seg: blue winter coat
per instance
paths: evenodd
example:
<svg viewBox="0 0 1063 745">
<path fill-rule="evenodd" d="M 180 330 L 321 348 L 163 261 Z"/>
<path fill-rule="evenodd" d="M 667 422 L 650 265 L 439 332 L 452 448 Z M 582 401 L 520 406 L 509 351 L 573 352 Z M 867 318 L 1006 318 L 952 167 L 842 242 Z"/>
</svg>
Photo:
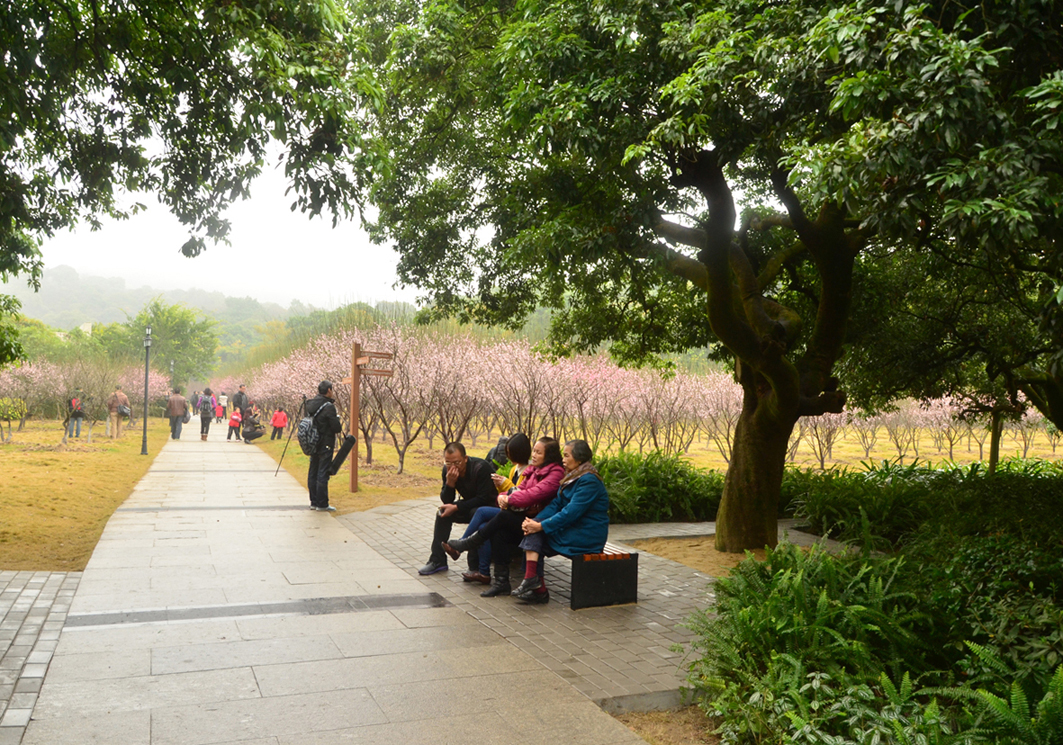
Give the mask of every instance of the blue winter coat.
<svg viewBox="0 0 1063 745">
<path fill-rule="evenodd" d="M 557 496 L 537 516 L 551 548 L 558 553 L 567 556 L 602 552 L 607 539 L 609 522 L 609 497 L 603 482 L 595 474 L 586 474 L 576 480 L 559 488 Z"/>
</svg>

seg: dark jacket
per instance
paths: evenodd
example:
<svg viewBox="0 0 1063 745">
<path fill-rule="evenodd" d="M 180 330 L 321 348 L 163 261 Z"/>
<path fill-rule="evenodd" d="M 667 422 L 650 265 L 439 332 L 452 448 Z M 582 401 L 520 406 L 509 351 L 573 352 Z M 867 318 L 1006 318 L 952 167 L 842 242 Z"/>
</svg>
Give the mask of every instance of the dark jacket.
<svg viewBox="0 0 1063 745">
<path fill-rule="evenodd" d="M 319 395 L 307 401 L 306 406 L 306 412 L 308 416 L 314 417 L 319 434 L 317 452 L 334 447 L 336 435 L 341 433 L 343 428 L 333 401 L 322 395 Z"/>
<path fill-rule="evenodd" d="M 481 458 L 468 457 L 465 473 L 459 477 L 453 488 L 446 485 L 447 468 L 443 466 L 442 473 L 443 483 L 440 498 L 444 504 L 456 503 L 459 508 L 455 518 L 460 522 L 468 522 L 475 510 L 482 506 L 496 507 L 498 493 L 491 478 L 493 467 Z"/>
<path fill-rule="evenodd" d="M 596 475 L 588 473 L 560 488 L 556 497 L 539 514 L 537 519 L 541 524 L 551 548 L 561 554 L 567 556 L 601 552 L 607 540 L 609 523 L 609 499 L 605 486 Z"/>
<path fill-rule="evenodd" d="M 246 409 L 249 403 L 249 399 L 246 393 L 238 392 L 232 396 L 232 403 L 235 409 L 239 409 L 242 413 L 244 409 Z"/>
</svg>

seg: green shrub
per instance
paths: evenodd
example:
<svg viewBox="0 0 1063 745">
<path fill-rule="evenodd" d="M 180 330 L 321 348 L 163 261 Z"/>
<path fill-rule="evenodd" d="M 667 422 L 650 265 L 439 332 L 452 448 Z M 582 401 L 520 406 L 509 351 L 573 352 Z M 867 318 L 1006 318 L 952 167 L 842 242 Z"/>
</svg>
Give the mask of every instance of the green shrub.
<svg viewBox="0 0 1063 745">
<path fill-rule="evenodd" d="M 668 456 L 656 451 L 645 455 L 624 452 L 616 455 L 596 457 L 594 462 L 610 495 L 610 520 L 615 523 L 629 523 L 675 521 L 710 521 L 715 519 L 722 494 L 723 476 L 717 472 L 700 469 L 676 456 Z"/>
<path fill-rule="evenodd" d="M 867 465 L 864 472 L 846 470 L 826 472 L 788 470 L 782 485 L 798 517 L 804 519 L 815 532 L 844 540 L 862 540 L 864 513 L 872 536 L 891 548 L 911 539 L 918 531 L 945 526 L 957 535 L 974 535 L 1001 532 L 1043 542 L 1063 539 L 1063 521 L 1058 517 L 1063 507 L 1063 466 L 1045 461 L 1014 459 L 1002 462 L 996 474 L 988 476 L 980 464 L 934 468 L 922 462 L 901 466 L 887 462 Z"/>
<path fill-rule="evenodd" d="M 26 416 L 26 407 L 25 402 L 21 399 L 4 397 L 0 397 L 0 420 L 5 420 L 7 421 L 20 419 Z"/>
<path fill-rule="evenodd" d="M 821 675 L 853 685 L 871 685 L 887 670 L 899 675 L 913 665 L 924 670 L 925 649 L 919 632 L 924 622 L 911 593 L 896 588 L 896 578 L 903 561 L 886 557 L 832 556 L 815 547 L 807 553 L 785 542 L 768 554 L 764 563 L 748 558 L 730 576 L 715 582 L 717 607 L 693 615 L 688 626 L 698 634 L 691 649 L 699 657 L 690 664 L 688 682 L 707 710 L 724 721 L 720 730 L 726 742 L 757 742 L 788 727 L 787 711 L 801 713 L 809 675 Z"/>
<path fill-rule="evenodd" d="M 1003 533 L 987 536 L 955 536 L 952 532 L 922 537 L 907 547 L 904 583 L 918 593 L 933 626 L 929 632 L 942 655 L 939 665 L 957 668 L 968 685 L 988 687 L 1003 697 L 1014 680 L 1020 682 L 1031 697 L 1042 695 L 1054 670 L 1063 662 L 1063 555 L 1058 544 L 1042 546 Z M 1007 674 L 1002 674 L 970 650 L 981 646 L 1006 666 Z"/>
<path fill-rule="evenodd" d="M 976 691 L 989 715 L 995 742 L 999 745 L 1063 745 L 1063 666 L 1057 668 L 1047 687 L 1045 694 L 1034 707 L 1032 711 L 1023 687 L 1017 682 L 1012 683 L 1007 700 L 983 689 Z"/>
<path fill-rule="evenodd" d="M 927 517 L 929 487 L 920 479 L 899 478 L 886 482 L 863 473 L 846 470 L 822 472 L 789 468 L 784 477 L 784 488 L 790 495 L 795 515 L 806 521 L 814 532 L 841 540 L 856 541 L 864 537 L 862 510 L 869 523 L 872 537 L 892 546 L 918 527 Z"/>
</svg>

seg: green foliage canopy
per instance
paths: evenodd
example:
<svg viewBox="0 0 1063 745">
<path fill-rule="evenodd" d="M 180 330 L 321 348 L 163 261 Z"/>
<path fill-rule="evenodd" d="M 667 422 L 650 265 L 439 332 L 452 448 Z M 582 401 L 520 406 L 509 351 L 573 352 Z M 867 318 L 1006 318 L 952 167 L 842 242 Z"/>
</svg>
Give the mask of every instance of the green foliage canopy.
<svg viewBox="0 0 1063 745">
<path fill-rule="evenodd" d="M 0 45 L 5 51 L 0 68 L 0 278 L 26 273 L 35 279 L 41 271 L 39 239 L 84 220 L 95 227 L 100 214 L 122 218 L 142 207 L 122 205 L 121 192 L 153 192 L 192 233 L 181 251 L 195 257 L 210 240 L 224 240 L 230 227 L 221 214 L 229 203 L 248 194 L 248 186 L 262 166 L 267 141 L 275 139 L 285 143 L 284 168 L 294 194 L 293 207 L 314 215 L 326 210 L 337 216 L 353 210 L 361 181 L 349 155 L 371 149 L 351 121 L 380 100 L 362 64 L 360 32 L 336 0 L 202 3 L 182 0 L 112 2 L 12 0 L 0 6 Z"/>
<path fill-rule="evenodd" d="M 399 3 L 386 20 L 374 19 L 375 3 L 361 6 L 386 82 L 388 109 L 376 123 L 393 167 L 375 181 L 372 199 L 380 208 L 376 237 L 393 240 L 401 253 L 400 276 L 424 289 L 436 313 L 513 326 L 537 303 L 555 308 L 555 340 L 562 349 L 584 350 L 610 340 L 615 357 L 632 362 L 710 342 L 735 363 L 747 399 L 721 509 L 721 536 L 731 531 L 739 484 L 752 506 L 737 522 L 765 524 L 731 543 L 731 549 L 774 542 L 774 516 L 787 436 L 798 417 L 839 410 L 845 402 L 836 367 L 848 344 L 878 345 L 875 323 L 850 335 L 855 279 L 885 263 L 935 251 L 953 266 L 967 261 L 994 303 L 1016 283 L 988 283 L 979 271 L 1005 276 L 1051 271 L 1059 207 L 1058 154 L 1060 24 L 1056 4 L 1036 1 L 1011 4 L 830 2 L 578 2 L 574 0 Z M 882 372 L 850 366 L 850 383 Z M 947 298 L 929 295 L 909 300 L 940 308 Z M 975 352 L 954 344 L 961 363 Z M 735 193 L 748 205 L 739 216 Z"/>
</svg>

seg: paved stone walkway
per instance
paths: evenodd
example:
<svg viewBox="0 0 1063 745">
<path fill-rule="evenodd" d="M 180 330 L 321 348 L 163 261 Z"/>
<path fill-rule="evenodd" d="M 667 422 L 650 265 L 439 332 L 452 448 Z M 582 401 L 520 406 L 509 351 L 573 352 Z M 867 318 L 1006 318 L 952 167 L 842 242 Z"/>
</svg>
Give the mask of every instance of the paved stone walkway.
<svg viewBox="0 0 1063 745">
<path fill-rule="evenodd" d="M 2 640 L 7 644 L 0 680 L 7 701 L 0 725 L 0 744 L 196 745 L 210 743 L 293 745 L 344 743 L 553 743 L 634 745 L 643 741 L 602 711 L 667 707 L 678 703 L 684 647 L 691 635 L 680 625 L 692 610 L 711 603 L 711 578 L 663 558 L 641 552 L 639 604 L 572 611 L 568 608 L 568 561 L 558 558 L 547 560 L 547 581 L 553 600 L 546 606 L 525 606 L 508 597 L 485 599 L 455 571 L 422 578 L 415 572 L 427 555 L 435 498 L 416 499 L 338 518 L 309 510 L 304 489 L 258 448 L 225 440 L 220 429 L 206 443 L 189 439 L 168 443 L 129 499 L 114 513 L 82 577 L 4 571 Z M 614 526 L 613 541 L 709 529 L 702 526 Z"/>
<path fill-rule="evenodd" d="M 31 715 L 46 671 L 56 648 L 65 619 L 80 578 L 80 573 L 59 573 L 20 571 L 0 571 L 0 685 L 0 745 L 20 742 Z"/>
</svg>

